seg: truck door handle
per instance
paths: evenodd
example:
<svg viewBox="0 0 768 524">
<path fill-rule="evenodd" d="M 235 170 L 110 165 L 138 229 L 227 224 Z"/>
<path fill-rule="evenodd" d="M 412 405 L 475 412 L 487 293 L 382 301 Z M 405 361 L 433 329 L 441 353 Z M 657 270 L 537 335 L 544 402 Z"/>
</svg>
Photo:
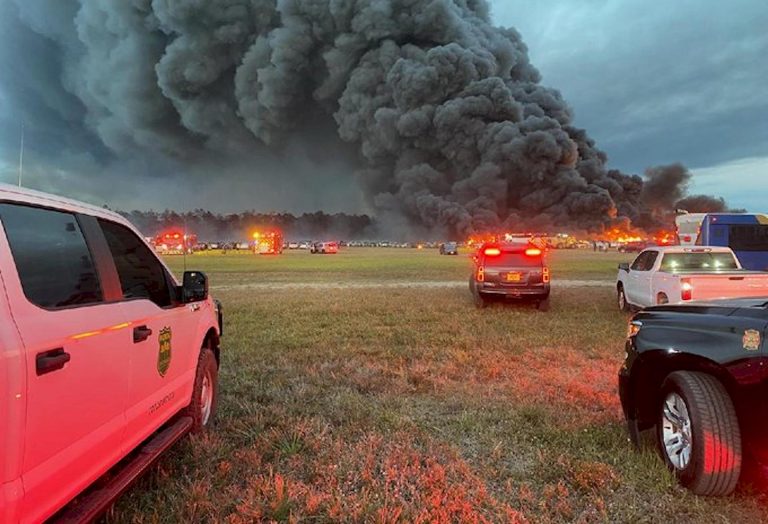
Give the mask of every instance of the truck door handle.
<svg viewBox="0 0 768 524">
<path fill-rule="evenodd" d="M 69 353 L 65 352 L 63 348 L 54 349 L 36 354 L 36 374 L 40 376 L 63 368 L 65 364 L 69 362 L 72 356 Z"/>
<path fill-rule="evenodd" d="M 143 326 L 138 326 L 134 328 L 133 333 L 133 339 L 134 343 L 138 343 L 143 341 L 149 338 L 152 334 L 152 330 L 145 325 L 141 325 Z"/>
</svg>

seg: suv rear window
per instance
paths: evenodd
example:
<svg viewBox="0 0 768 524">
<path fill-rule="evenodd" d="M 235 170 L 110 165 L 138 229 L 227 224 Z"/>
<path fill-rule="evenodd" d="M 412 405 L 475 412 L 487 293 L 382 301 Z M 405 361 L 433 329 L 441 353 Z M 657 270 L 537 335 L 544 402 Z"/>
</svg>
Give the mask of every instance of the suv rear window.
<svg viewBox="0 0 768 524">
<path fill-rule="evenodd" d="M 58 308 L 96 303 L 104 300 L 93 259 L 75 216 L 70 213 L 22 205 L 5 203 L 0 205 L 0 219 L 8 240 L 25 295 L 33 304 L 45 308 Z"/>
<path fill-rule="evenodd" d="M 520 252 L 503 252 L 499 255 L 495 256 L 486 256 L 484 260 L 484 265 L 491 267 L 539 267 L 543 265 L 542 258 L 541 256 L 530 256 Z"/>
</svg>

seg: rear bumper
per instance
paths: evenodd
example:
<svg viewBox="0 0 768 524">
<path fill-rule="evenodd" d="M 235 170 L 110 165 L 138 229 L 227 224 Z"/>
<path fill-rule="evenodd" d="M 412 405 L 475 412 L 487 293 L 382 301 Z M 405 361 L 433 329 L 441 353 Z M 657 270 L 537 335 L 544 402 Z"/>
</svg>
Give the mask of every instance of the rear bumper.
<svg viewBox="0 0 768 524">
<path fill-rule="evenodd" d="M 523 286 L 512 286 L 490 282 L 482 282 L 478 287 L 478 291 L 484 294 L 515 297 L 536 297 L 547 298 L 550 293 L 550 284 L 538 284 Z"/>
</svg>

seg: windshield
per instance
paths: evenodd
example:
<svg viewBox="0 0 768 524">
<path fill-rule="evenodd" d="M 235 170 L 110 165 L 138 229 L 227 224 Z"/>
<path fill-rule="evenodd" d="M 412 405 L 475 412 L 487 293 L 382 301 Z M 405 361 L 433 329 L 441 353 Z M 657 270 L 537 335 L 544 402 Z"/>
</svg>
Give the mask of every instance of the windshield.
<svg viewBox="0 0 768 524">
<path fill-rule="evenodd" d="M 734 257 L 729 253 L 696 253 L 687 252 L 683 253 L 668 253 L 664 255 L 661 265 L 661 270 L 666 272 L 687 271 L 700 271 L 704 272 L 713 271 L 711 272 L 738 269 L 737 263 Z"/>
</svg>

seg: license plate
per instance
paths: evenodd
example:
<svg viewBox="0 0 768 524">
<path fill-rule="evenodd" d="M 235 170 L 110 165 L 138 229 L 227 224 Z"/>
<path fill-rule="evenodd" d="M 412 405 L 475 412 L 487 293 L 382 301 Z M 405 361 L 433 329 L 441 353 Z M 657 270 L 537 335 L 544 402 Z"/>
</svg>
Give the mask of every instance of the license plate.
<svg viewBox="0 0 768 524">
<path fill-rule="evenodd" d="M 521 274 L 519 273 L 507 273 L 506 277 L 506 281 L 509 282 L 517 282 L 521 281 Z"/>
</svg>

